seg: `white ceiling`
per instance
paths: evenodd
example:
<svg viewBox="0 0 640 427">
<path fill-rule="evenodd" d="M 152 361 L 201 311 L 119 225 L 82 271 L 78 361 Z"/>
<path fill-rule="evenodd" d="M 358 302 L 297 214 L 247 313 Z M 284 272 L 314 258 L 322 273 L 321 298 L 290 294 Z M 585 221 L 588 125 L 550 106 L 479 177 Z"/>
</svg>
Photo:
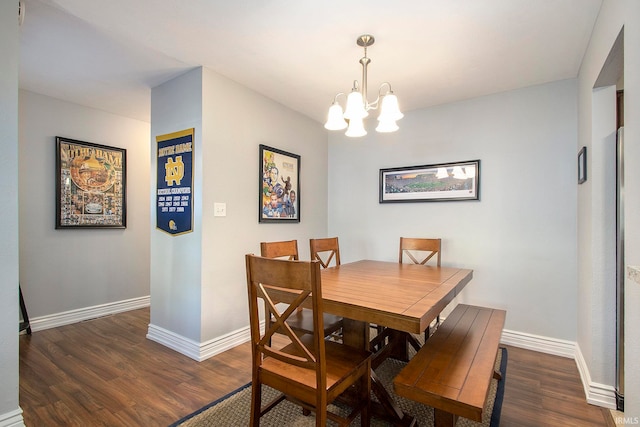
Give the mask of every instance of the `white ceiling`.
<svg viewBox="0 0 640 427">
<path fill-rule="evenodd" d="M 205 66 L 322 123 L 327 110 L 336 92 L 349 92 L 353 81 L 361 79 L 360 59 L 364 52 L 355 42 L 360 34 L 371 33 L 377 40 L 369 50 L 369 99 L 374 97 L 380 82 L 390 82 L 404 112 L 411 110 L 577 76 L 602 0 L 186 0 L 24 0 L 26 14 L 20 30 L 20 88 L 149 122 L 151 88 L 197 66 Z"/>
</svg>

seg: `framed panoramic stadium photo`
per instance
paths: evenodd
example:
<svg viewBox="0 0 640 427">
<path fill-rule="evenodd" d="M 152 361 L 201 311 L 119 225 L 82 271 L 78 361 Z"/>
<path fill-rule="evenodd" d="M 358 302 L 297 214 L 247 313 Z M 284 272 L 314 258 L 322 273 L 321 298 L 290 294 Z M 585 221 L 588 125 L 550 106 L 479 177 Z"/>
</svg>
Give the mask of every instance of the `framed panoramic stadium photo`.
<svg viewBox="0 0 640 427">
<path fill-rule="evenodd" d="M 479 200 L 480 160 L 427 165 L 380 169 L 379 182 L 379 203 L 402 202 L 455 201 L 466 200 Z"/>
</svg>

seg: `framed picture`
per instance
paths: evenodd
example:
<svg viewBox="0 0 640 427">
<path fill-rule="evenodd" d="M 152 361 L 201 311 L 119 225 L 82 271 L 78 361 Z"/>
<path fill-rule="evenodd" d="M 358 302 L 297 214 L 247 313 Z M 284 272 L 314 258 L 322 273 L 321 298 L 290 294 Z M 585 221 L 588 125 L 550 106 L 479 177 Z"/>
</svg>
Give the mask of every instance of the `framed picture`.
<svg viewBox="0 0 640 427">
<path fill-rule="evenodd" d="M 56 229 L 75 228 L 126 228 L 126 150 L 62 137 L 56 137 Z"/>
<path fill-rule="evenodd" d="M 585 145 L 578 153 L 578 184 L 584 183 L 587 179 L 587 149 Z"/>
<path fill-rule="evenodd" d="M 379 182 L 379 203 L 410 202 L 450 201 L 473 200 L 479 200 L 480 164 L 480 160 L 427 165 L 380 169 Z"/>
<path fill-rule="evenodd" d="M 259 217 L 259 223 L 278 222 L 300 222 L 300 156 L 260 144 L 259 149 Z"/>
</svg>

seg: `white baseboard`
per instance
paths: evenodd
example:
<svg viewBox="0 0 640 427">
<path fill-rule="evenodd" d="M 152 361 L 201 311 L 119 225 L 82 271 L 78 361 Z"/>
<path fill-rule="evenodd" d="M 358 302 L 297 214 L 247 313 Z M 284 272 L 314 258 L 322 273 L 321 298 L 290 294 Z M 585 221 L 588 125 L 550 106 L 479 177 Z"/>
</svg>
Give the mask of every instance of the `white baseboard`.
<svg viewBox="0 0 640 427">
<path fill-rule="evenodd" d="M 150 324 L 149 324 L 146 338 L 156 342 L 187 356 L 197 361 L 201 361 L 200 356 L 200 343 L 163 328 Z"/>
<path fill-rule="evenodd" d="M 579 346 L 577 346 L 576 356 L 575 360 L 581 377 L 586 397 L 587 397 L 587 402 L 591 404 L 615 410 L 617 406 L 616 401 L 616 394 L 615 387 L 599 383 L 593 382 L 591 379 L 589 370 Z"/>
<path fill-rule="evenodd" d="M 505 329 L 502 334 L 501 343 L 534 351 L 575 359 L 576 349 L 576 343 L 574 342 L 535 335 Z"/>
<path fill-rule="evenodd" d="M 200 343 L 160 327 L 150 324 L 148 329 L 147 338 L 172 349 L 197 361 L 202 361 L 250 340 L 250 329 L 248 326 L 229 333 L 208 341 Z"/>
<path fill-rule="evenodd" d="M 22 411 L 20 408 L 13 411 L 6 413 L 0 415 L 0 427 L 25 427 L 24 421 L 22 415 Z"/>
<path fill-rule="evenodd" d="M 70 324 L 118 313 L 146 307 L 150 306 L 150 296 L 146 296 L 137 298 L 73 310 L 29 319 L 32 331 L 38 331 Z"/>
<path fill-rule="evenodd" d="M 587 402 L 591 404 L 611 409 L 616 409 L 616 404 L 615 387 L 593 382 L 590 377 L 589 369 L 577 343 L 569 341 L 556 339 L 507 330 L 503 330 L 501 342 L 503 344 L 540 352 L 574 359 L 578 369 L 584 389 Z"/>
</svg>

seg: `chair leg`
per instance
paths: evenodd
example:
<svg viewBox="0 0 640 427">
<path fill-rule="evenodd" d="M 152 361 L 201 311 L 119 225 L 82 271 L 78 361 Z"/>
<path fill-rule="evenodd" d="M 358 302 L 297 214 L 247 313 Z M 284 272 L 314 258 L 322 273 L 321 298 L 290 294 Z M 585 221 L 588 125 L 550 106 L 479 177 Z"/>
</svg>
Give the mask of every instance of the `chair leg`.
<svg viewBox="0 0 640 427">
<path fill-rule="evenodd" d="M 360 389 L 361 391 L 361 397 L 360 395 L 361 402 L 365 402 L 362 408 L 361 413 L 361 427 L 370 427 L 371 411 L 371 378 L 368 373 L 363 375 L 361 379 Z"/>
<path fill-rule="evenodd" d="M 255 384 L 258 383 L 254 380 L 252 383 L 251 398 L 251 406 L 250 425 L 254 427 L 259 427 L 260 422 L 261 410 L 261 384 Z"/>
<path fill-rule="evenodd" d="M 316 408 L 316 427 L 326 427 L 327 421 L 327 409 L 326 400 L 324 405 L 318 405 Z"/>
</svg>

